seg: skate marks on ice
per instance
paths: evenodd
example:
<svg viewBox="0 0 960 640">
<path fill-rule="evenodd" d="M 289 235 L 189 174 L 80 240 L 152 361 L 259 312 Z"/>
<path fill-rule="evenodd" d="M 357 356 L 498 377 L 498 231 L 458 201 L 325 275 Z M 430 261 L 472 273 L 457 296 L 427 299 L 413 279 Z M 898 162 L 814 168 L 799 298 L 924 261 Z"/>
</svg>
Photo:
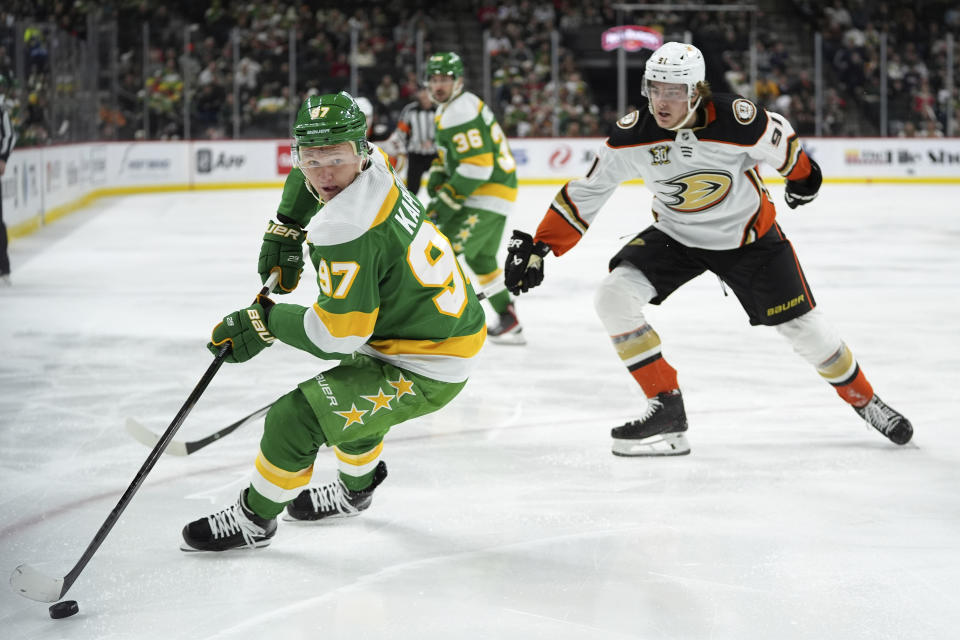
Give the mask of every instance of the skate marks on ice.
<svg viewBox="0 0 960 640">
<path fill-rule="evenodd" d="M 486 346 L 471 381 L 451 406 L 388 435 L 384 452 L 391 474 L 363 515 L 325 527 L 283 523 L 272 546 L 259 552 L 187 557 L 178 549 L 180 528 L 192 518 L 235 499 L 252 464 L 263 423 L 249 425 L 188 458 L 163 458 L 71 591 L 82 611 L 66 621 L 50 621 L 45 609 L 8 591 L 0 594 L 0 625 L 14 638 L 59 638 L 68 623 L 70 638 L 240 638 L 261 632 L 334 637 L 503 638 L 952 638 L 960 620 L 952 588 L 960 567 L 955 535 L 960 523 L 955 471 L 960 465 L 951 390 L 960 384 L 960 343 L 947 319 L 960 312 L 960 258 L 942 235 L 960 233 L 950 189 L 923 189 L 924 208 L 903 225 L 916 193 L 905 188 L 830 187 L 800 214 L 781 210 L 780 221 L 794 244 L 821 308 L 843 334 L 881 395 L 914 421 L 919 448 L 897 448 L 864 424 L 771 330 L 748 327 L 734 297 L 724 298 L 715 280 L 699 278 L 649 314 L 684 385 L 692 454 L 681 459 L 615 459 L 610 453 L 609 430 L 643 410 L 592 309 L 592 292 L 614 250 L 647 221 L 643 189 L 621 189 L 608 205 L 624 215 L 599 218 L 581 244 L 561 259 L 548 258 L 543 286 L 517 303 L 527 347 Z M 147 453 L 121 429 L 127 414 L 162 429 L 212 358 L 203 348 L 213 324 L 248 300 L 264 217 L 276 204 L 273 191 L 115 199 L 51 245 L 14 243 L 15 286 L 4 291 L 0 330 L 0 467 L 7 524 L 0 534 L 0 565 L 9 571 L 24 561 L 53 576 L 69 569 Z M 316 364 L 279 344 L 242 367 L 225 367 L 177 435 L 190 440 L 228 424 L 316 373 Z M 199 217 L 230 231 L 214 256 L 203 257 L 181 232 Z M 514 227 L 532 230 L 556 189 L 522 188 Z M 108 231 L 122 226 L 143 239 L 135 255 L 112 253 Z M 334 458 L 326 452 L 317 459 L 314 483 L 332 478 Z"/>
</svg>

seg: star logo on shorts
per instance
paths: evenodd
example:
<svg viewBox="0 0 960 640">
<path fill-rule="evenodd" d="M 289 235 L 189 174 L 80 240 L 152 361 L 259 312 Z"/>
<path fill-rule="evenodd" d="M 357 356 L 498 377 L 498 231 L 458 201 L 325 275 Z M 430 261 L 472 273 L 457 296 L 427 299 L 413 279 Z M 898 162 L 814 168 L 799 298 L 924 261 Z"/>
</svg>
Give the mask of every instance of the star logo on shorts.
<svg viewBox="0 0 960 640">
<path fill-rule="evenodd" d="M 397 381 L 388 381 L 388 383 L 397 390 L 396 398 L 398 399 L 404 395 L 417 395 L 413 390 L 413 382 L 405 379 L 401 372 Z"/>
<path fill-rule="evenodd" d="M 472 228 L 479 222 L 479 216 L 476 214 L 472 214 L 466 219 L 465 224 Z"/>
<path fill-rule="evenodd" d="M 397 396 L 391 395 L 389 396 L 383 393 L 381 388 L 376 396 L 360 396 L 374 404 L 374 407 L 370 410 L 372 414 L 374 414 L 381 409 L 385 408 L 391 410 L 390 402 Z"/>
<path fill-rule="evenodd" d="M 471 235 L 471 230 L 464 228 L 457 233 L 457 238 L 464 241 L 468 240 Z"/>
<path fill-rule="evenodd" d="M 341 430 L 345 430 L 353 424 L 356 423 L 363 425 L 363 415 L 368 412 L 365 410 L 358 410 L 353 403 L 350 411 L 334 411 L 334 412 L 347 420 Z"/>
</svg>

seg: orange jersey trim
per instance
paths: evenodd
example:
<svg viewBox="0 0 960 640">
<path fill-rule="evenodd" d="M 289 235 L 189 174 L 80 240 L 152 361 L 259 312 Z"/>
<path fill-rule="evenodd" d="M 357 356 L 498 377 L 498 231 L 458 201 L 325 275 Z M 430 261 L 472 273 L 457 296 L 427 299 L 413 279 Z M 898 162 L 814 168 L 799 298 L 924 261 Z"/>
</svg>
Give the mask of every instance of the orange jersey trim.
<svg viewBox="0 0 960 640">
<path fill-rule="evenodd" d="M 810 176 L 812 166 L 811 168 L 810 160 L 805 151 L 801 149 L 794 167 L 784 177 L 788 180 L 802 180 Z"/>
<path fill-rule="evenodd" d="M 770 201 L 755 168 L 744 173 L 757 192 L 760 199 L 759 207 L 746 226 L 741 241 L 741 246 L 756 240 L 763 236 L 774 224 L 776 217 L 775 205 Z"/>
<path fill-rule="evenodd" d="M 543 242 L 549 245 L 554 255 L 559 256 L 566 252 L 576 245 L 582 236 L 581 232 L 575 227 L 563 216 L 557 212 L 551 207 L 546 214 L 538 227 L 534 238 L 535 242 Z"/>
</svg>

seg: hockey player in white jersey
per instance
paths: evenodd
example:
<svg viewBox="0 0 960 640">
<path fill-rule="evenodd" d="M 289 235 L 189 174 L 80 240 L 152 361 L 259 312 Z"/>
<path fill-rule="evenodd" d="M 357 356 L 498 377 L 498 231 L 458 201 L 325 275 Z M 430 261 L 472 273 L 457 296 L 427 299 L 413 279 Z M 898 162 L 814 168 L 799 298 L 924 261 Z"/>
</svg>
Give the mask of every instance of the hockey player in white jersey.
<svg viewBox="0 0 960 640">
<path fill-rule="evenodd" d="M 619 119 L 586 177 L 568 182 L 555 197 L 534 236 L 515 230 L 509 243 L 504 282 L 515 295 L 539 285 L 543 278 L 543 258 L 550 252 L 561 256 L 579 241 L 619 183 L 640 177 L 652 192 L 653 224 L 638 234 L 609 261 L 610 272 L 595 294 L 595 307 L 623 363 L 647 396 L 649 406 L 640 418 L 612 430 L 613 454 L 627 456 L 682 455 L 691 451 L 685 436 L 687 422 L 676 372 L 662 356 L 660 338 L 643 316 L 646 303 L 660 304 L 676 289 L 709 269 L 735 293 L 753 325 L 773 326 L 864 420 L 896 444 L 907 444 L 914 432 L 911 423 L 876 395 L 850 350 L 819 311 L 792 246 L 777 223 L 775 207 L 756 167 L 762 161 L 774 167 L 786 180 L 785 201 L 792 209 L 815 199 L 822 181 L 820 166 L 806 154 L 790 123 L 782 116 L 759 108 L 739 95 L 713 95 L 706 80 L 703 54 L 693 45 L 669 42 L 657 49 L 646 63 L 643 87 L 646 105 Z"/>
</svg>

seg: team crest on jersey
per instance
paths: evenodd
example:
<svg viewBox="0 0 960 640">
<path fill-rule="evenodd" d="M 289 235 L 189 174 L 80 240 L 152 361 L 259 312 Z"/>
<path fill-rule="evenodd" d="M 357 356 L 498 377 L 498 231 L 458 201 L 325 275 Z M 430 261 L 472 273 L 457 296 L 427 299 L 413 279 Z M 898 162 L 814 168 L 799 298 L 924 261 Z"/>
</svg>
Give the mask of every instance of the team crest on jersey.
<svg viewBox="0 0 960 640">
<path fill-rule="evenodd" d="M 652 156 L 652 165 L 664 165 L 670 162 L 668 155 L 671 147 L 664 145 L 659 145 L 649 149 Z"/>
<path fill-rule="evenodd" d="M 744 125 L 750 124 L 755 118 L 757 114 L 757 110 L 754 104 L 747 100 L 743 99 L 737 99 L 732 104 L 732 108 L 734 116 L 738 122 Z"/>
<path fill-rule="evenodd" d="M 672 188 L 672 192 L 665 192 L 658 189 L 656 197 L 672 210 L 682 213 L 694 213 L 708 209 L 722 202 L 730 192 L 733 184 L 733 176 L 725 171 L 692 171 L 668 180 L 657 180 L 658 184 L 668 188 Z"/>
<path fill-rule="evenodd" d="M 636 110 L 632 112 L 627 114 L 619 119 L 616 124 L 619 128 L 624 129 L 628 129 L 634 126 L 637 122 L 639 118 L 639 111 Z"/>
</svg>

